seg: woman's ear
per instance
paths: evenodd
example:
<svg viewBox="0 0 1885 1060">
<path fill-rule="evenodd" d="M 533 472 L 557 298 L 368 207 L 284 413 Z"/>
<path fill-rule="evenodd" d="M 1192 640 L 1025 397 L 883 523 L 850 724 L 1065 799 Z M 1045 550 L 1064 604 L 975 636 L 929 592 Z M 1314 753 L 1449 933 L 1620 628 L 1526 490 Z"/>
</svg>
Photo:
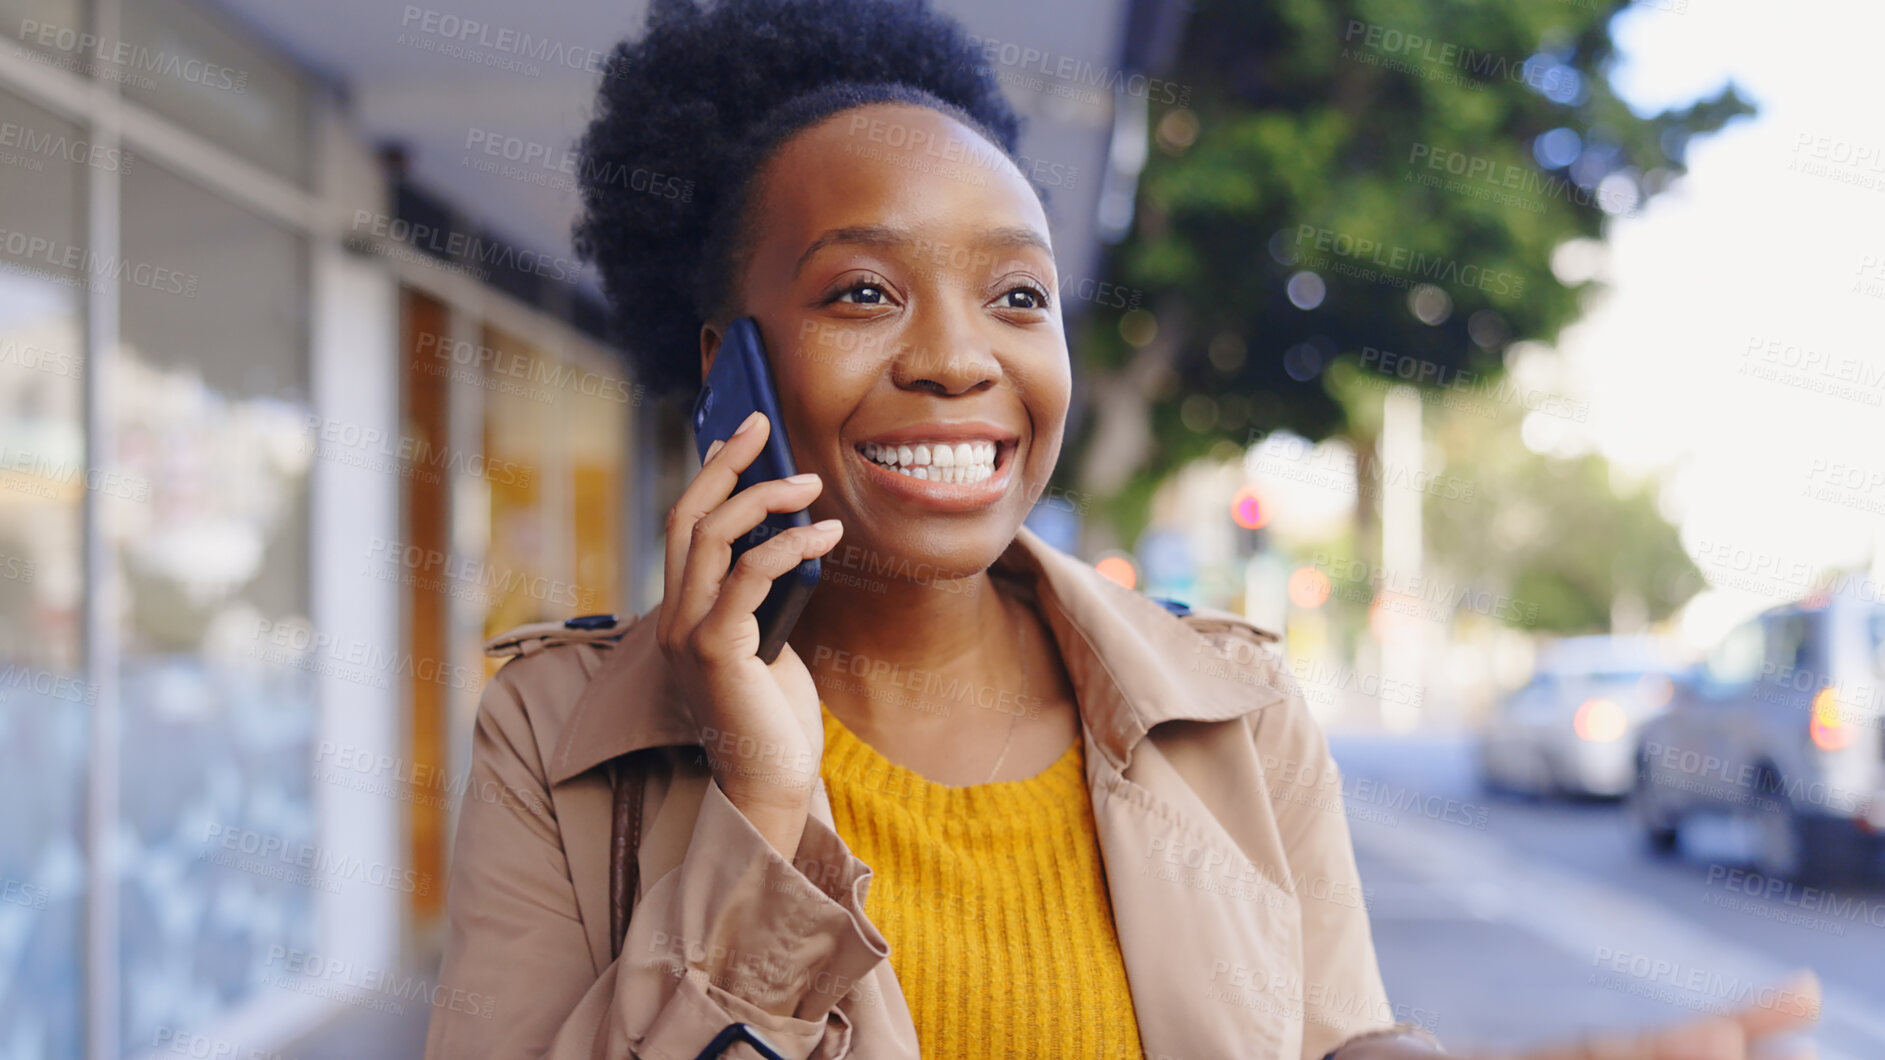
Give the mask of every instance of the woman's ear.
<svg viewBox="0 0 1885 1060">
<path fill-rule="evenodd" d="M 703 384 L 709 372 L 724 334 L 723 330 L 710 321 L 703 323 L 700 334 L 701 368 L 701 377 Z"/>
</svg>

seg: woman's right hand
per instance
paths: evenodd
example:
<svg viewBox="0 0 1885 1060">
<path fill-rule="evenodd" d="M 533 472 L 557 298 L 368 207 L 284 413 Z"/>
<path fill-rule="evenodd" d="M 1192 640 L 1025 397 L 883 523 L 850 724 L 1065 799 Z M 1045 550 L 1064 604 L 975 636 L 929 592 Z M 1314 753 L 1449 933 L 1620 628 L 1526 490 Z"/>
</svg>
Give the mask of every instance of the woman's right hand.
<svg viewBox="0 0 1885 1060">
<path fill-rule="evenodd" d="M 1779 986 L 1761 991 L 1748 1005 L 1728 1013 L 1665 1029 L 1588 1036 L 1574 1044 L 1510 1053 L 1473 1053 L 1468 1060 L 1752 1060 L 1761 1046 L 1769 1046 L 1777 1036 L 1805 1030 L 1818 1020 L 1821 1007 L 1820 982 L 1814 973 L 1806 969 Z M 1405 1036 L 1394 1038 L 1364 1039 L 1337 1051 L 1333 1060 L 1426 1060 L 1447 1055 L 1425 1041 Z M 1809 1043 L 1803 1051 L 1782 1054 L 1771 1050 L 1757 1054 L 1772 1060 L 1809 1060 L 1814 1054 Z"/>
<path fill-rule="evenodd" d="M 842 536 L 837 519 L 786 530 L 744 553 L 729 572 L 733 541 L 755 529 L 769 513 L 801 511 L 822 491 L 822 481 L 811 473 L 757 483 L 734 494 L 738 477 L 764 448 L 771 426 L 764 415 L 755 411 L 732 437 L 710 450 L 702 468 L 672 508 L 667 519 L 664 594 L 657 616 L 657 639 L 681 687 L 715 781 L 731 803 L 789 860 L 797 850 L 818 775 L 824 743 L 817 689 L 806 667 L 788 643 L 770 665 L 758 659 L 760 632 L 755 613 L 776 579 L 804 560 L 826 554 Z"/>
<path fill-rule="evenodd" d="M 1661 1030 L 1594 1037 L 1578 1044 L 1526 1053 L 1523 1060 L 1751 1060 L 1759 1047 L 1771 1045 L 1776 1037 L 1805 1030 L 1818 1021 L 1822 1004 L 1819 978 L 1811 970 L 1803 970 L 1779 986 L 1764 989 L 1742 1007 L 1720 1015 Z M 1809 1043 L 1796 1043 L 1801 1047 L 1785 1054 L 1769 1049 L 1757 1055 L 1774 1060 L 1806 1060 L 1816 1054 Z"/>
</svg>

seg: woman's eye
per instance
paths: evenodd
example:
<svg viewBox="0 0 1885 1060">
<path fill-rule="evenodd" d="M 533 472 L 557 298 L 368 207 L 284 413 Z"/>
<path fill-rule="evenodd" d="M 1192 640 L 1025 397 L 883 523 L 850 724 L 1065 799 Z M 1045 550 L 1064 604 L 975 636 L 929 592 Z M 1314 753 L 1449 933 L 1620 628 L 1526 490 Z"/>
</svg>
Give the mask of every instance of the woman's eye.
<svg viewBox="0 0 1885 1060">
<path fill-rule="evenodd" d="M 1045 308 L 1047 301 L 1046 292 L 1031 286 L 1019 286 L 1000 295 L 1002 308 L 1019 309 L 1038 309 Z"/>
<path fill-rule="evenodd" d="M 833 301 L 846 301 L 849 296 L 857 296 L 852 304 L 861 304 L 868 305 L 883 304 L 886 298 L 885 290 L 882 286 L 872 283 L 859 283 L 843 290 L 836 297 Z"/>
</svg>

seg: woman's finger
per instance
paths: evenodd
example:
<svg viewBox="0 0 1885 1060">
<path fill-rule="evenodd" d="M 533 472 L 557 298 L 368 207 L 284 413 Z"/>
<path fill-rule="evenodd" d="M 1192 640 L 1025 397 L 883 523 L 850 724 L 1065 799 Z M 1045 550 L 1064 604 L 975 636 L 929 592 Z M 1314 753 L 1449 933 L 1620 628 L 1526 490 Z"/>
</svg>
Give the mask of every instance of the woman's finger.
<svg viewBox="0 0 1885 1060">
<path fill-rule="evenodd" d="M 763 447 L 769 426 L 763 414 L 754 412 L 724 444 L 717 442 L 710 448 L 701 470 L 683 491 L 670 511 L 665 529 L 664 594 L 657 618 L 657 638 L 664 645 L 675 643 L 674 625 L 689 546 L 696 522 L 728 498 L 736 487 L 739 476 Z"/>
<path fill-rule="evenodd" d="M 733 542 L 754 531 L 770 513 L 796 512 L 808 506 L 822 490 L 822 483 L 815 474 L 807 474 L 757 483 L 737 493 L 695 522 L 681 576 L 675 616 L 677 638 L 685 638 L 714 605 L 721 592 L 732 562 Z M 756 551 L 771 543 L 769 539 L 747 552 Z"/>
<path fill-rule="evenodd" d="M 1756 1003 L 1731 1013 L 1657 1031 L 1592 1035 L 1575 1044 L 1526 1054 L 1524 1060 L 1743 1060 L 1750 1055 L 1749 1044 L 1779 1034 L 1801 1030 L 1817 1021 L 1821 1004 L 1819 980 L 1809 969 L 1775 987 L 1760 992 Z"/>
<path fill-rule="evenodd" d="M 1584 1036 L 1576 1043 L 1525 1053 L 1522 1060 L 1745 1060 L 1745 1035 L 1734 1021 L 1726 1018 L 1717 1018 L 1658 1031 L 1597 1033 Z"/>
<path fill-rule="evenodd" d="M 1817 1023 L 1821 1008 L 1821 987 L 1817 975 L 1808 968 L 1799 972 L 1778 986 L 1761 992 L 1757 1004 L 1748 1006 L 1735 1014 L 1750 1039 L 1757 1040 L 1770 1035 L 1799 1030 Z"/>
<path fill-rule="evenodd" d="M 842 538 L 842 525 L 833 519 L 789 529 L 743 555 L 719 587 L 718 598 L 694 630 L 695 639 L 709 651 L 725 651 L 742 655 L 758 650 L 754 613 L 767 596 L 775 579 L 792 571 L 802 561 L 825 554 Z M 742 633 L 753 638 L 750 645 L 743 643 Z"/>
</svg>

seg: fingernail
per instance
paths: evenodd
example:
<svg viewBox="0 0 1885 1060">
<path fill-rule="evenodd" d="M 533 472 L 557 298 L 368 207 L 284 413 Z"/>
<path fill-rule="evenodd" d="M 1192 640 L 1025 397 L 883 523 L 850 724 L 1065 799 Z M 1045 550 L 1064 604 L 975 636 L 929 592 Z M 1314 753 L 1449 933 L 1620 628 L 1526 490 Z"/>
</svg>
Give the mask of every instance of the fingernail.
<svg viewBox="0 0 1885 1060">
<path fill-rule="evenodd" d="M 812 528 L 823 532 L 827 532 L 841 528 L 841 521 L 837 519 L 826 519 L 812 524 Z"/>
<path fill-rule="evenodd" d="M 744 420 L 739 428 L 734 432 L 733 438 L 745 433 L 756 425 L 762 417 L 762 413 L 758 411 L 754 411 Z"/>
<path fill-rule="evenodd" d="M 1818 1001 L 1821 993 L 1821 983 L 1816 972 L 1810 968 L 1804 968 L 1796 971 L 1773 990 L 1784 995 L 1801 996 L 1809 996 Z"/>
<path fill-rule="evenodd" d="M 819 476 L 815 473 L 800 473 L 787 477 L 784 481 L 795 484 L 811 484 L 819 481 Z"/>
<path fill-rule="evenodd" d="M 704 463 L 710 461 L 713 457 L 725 444 L 725 440 L 715 440 L 708 448 L 702 461 Z"/>
</svg>

